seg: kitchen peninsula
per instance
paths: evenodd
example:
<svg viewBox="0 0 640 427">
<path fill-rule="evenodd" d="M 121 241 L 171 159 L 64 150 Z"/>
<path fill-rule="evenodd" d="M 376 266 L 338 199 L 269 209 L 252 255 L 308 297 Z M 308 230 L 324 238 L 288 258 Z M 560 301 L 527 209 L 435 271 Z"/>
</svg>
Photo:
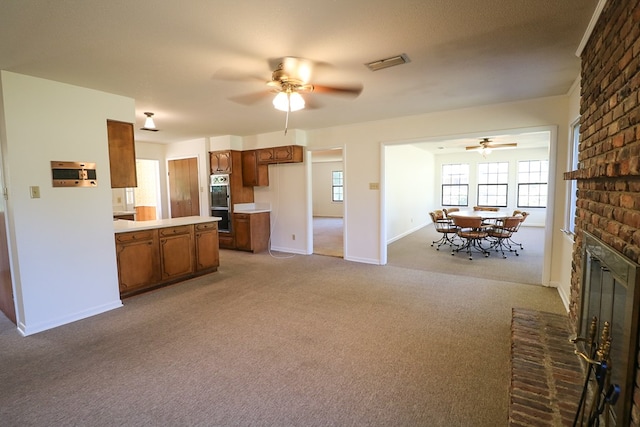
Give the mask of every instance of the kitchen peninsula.
<svg viewBox="0 0 640 427">
<path fill-rule="evenodd" d="M 178 218 L 143 221 L 114 220 L 114 227 L 119 287 L 121 296 L 125 297 L 150 289 L 184 280 L 201 275 L 217 271 L 219 263 L 218 221 L 222 218 L 206 216 L 190 216 Z"/>
</svg>

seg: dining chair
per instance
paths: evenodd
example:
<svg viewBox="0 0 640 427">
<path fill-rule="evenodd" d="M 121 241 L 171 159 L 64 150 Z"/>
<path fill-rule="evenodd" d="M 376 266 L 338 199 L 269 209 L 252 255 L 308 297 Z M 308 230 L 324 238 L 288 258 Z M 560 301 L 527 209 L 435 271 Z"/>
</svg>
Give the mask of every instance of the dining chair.
<svg viewBox="0 0 640 427">
<path fill-rule="evenodd" d="M 521 223 L 521 217 L 513 216 L 502 219 L 499 219 L 494 227 L 491 227 L 488 232 L 488 237 L 493 240 L 491 247 L 502 253 L 503 258 L 507 258 L 505 252 L 513 252 L 517 256 L 519 256 L 517 250 L 513 248 L 509 241 L 509 240 L 519 227 Z"/>
<path fill-rule="evenodd" d="M 513 217 L 516 217 L 520 219 L 520 223 L 517 227 L 515 231 L 516 232 L 518 231 L 521 225 L 526 219 L 529 215 L 529 213 L 525 211 L 515 210 L 514 209 Z M 513 241 L 511 237 L 509 237 L 505 243 L 511 246 L 519 246 L 522 251 L 523 249 L 523 245 L 524 244 Z"/>
<path fill-rule="evenodd" d="M 443 209 L 443 210 L 445 218 L 450 218 L 449 214 L 454 212 L 458 212 L 461 210 L 458 208 L 447 208 Z"/>
<path fill-rule="evenodd" d="M 442 236 L 439 240 L 433 241 L 431 245 L 432 247 L 437 244 L 436 250 L 440 250 L 439 249 L 441 245 L 448 244 L 453 247 L 455 244 L 452 237 L 456 235 L 457 229 L 453 222 L 449 219 L 445 218 L 443 210 L 436 210 L 429 213 L 434 225 L 434 227 L 437 232 L 442 234 Z"/>
<path fill-rule="evenodd" d="M 488 236 L 488 228 L 482 224 L 482 218 L 478 217 L 453 217 L 453 223 L 458 227 L 457 236 L 462 239 L 462 245 L 452 248 L 452 256 L 456 253 L 464 250 L 467 254 L 470 260 L 472 260 L 472 250 L 482 253 L 486 257 L 490 256 L 488 249 L 483 246 L 483 243 Z"/>
</svg>

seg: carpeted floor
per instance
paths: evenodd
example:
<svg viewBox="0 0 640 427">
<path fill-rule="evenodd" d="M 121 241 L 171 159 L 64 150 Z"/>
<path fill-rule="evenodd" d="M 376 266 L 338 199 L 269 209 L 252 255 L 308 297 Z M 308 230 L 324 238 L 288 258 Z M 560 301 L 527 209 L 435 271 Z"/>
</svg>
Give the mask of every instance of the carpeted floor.
<svg viewBox="0 0 640 427">
<path fill-rule="evenodd" d="M 513 306 L 564 314 L 564 309 L 556 290 L 509 281 L 458 275 L 393 265 L 374 266 L 318 255 L 277 258 L 261 254 L 222 250 L 220 272 L 123 300 L 125 307 L 28 337 L 20 337 L 12 323 L 0 318 L 0 424 L 4 426 L 120 425 L 259 426 L 507 426 L 511 315 Z"/>
<path fill-rule="evenodd" d="M 474 254 L 472 261 L 463 253 L 458 253 L 452 256 L 450 246 L 441 246 L 439 250 L 431 246 L 432 241 L 440 239 L 441 234 L 435 231 L 433 224 L 429 225 L 388 245 L 388 264 L 393 266 L 409 268 L 432 272 L 448 273 L 463 276 L 517 282 L 515 283 L 542 284 L 542 270 L 544 251 L 543 243 L 544 239 L 544 228 L 538 227 L 522 227 L 514 236 L 514 240 L 523 244 L 524 250 L 518 249 L 519 256 L 509 253 L 505 260 L 500 253 L 493 252 L 486 258 L 479 254 Z"/>
<path fill-rule="evenodd" d="M 313 217 L 313 253 L 319 255 L 333 256 L 342 258 L 344 256 L 343 231 L 343 218 L 331 217 Z"/>
</svg>

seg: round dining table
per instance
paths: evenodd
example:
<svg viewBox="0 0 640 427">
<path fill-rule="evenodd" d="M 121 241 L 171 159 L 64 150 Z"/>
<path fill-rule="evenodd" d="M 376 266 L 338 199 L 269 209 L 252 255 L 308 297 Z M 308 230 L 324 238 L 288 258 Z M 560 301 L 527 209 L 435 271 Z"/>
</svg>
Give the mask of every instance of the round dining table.
<svg viewBox="0 0 640 427">
<path fill-rule="evenodd" d="M 453 218 L 458 217 L 470 217 L 481 218 L 484 220 L 497 219 L 501 219 L 509 217 L 510 215 L 507 211 L 489 211 L 477 210 L 479 211 L 471 210 L 460 211 L 450 212 L 446 215 Z"/>
</svg>

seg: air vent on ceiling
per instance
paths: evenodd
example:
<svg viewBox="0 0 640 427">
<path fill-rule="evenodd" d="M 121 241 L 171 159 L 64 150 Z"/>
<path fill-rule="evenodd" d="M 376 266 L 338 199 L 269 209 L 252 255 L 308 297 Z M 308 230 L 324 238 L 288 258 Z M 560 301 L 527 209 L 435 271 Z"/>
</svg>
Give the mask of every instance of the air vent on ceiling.
<svg viewBox="0 0 640 427">
<path fill-rule="evenodd" d="M 402 54 L 400 55 L 375 61 L 365 64 L 371 71 L 377 71 L 382 69 L 391 67 L 411 62 L 406 54 Z"/>
</svg>

